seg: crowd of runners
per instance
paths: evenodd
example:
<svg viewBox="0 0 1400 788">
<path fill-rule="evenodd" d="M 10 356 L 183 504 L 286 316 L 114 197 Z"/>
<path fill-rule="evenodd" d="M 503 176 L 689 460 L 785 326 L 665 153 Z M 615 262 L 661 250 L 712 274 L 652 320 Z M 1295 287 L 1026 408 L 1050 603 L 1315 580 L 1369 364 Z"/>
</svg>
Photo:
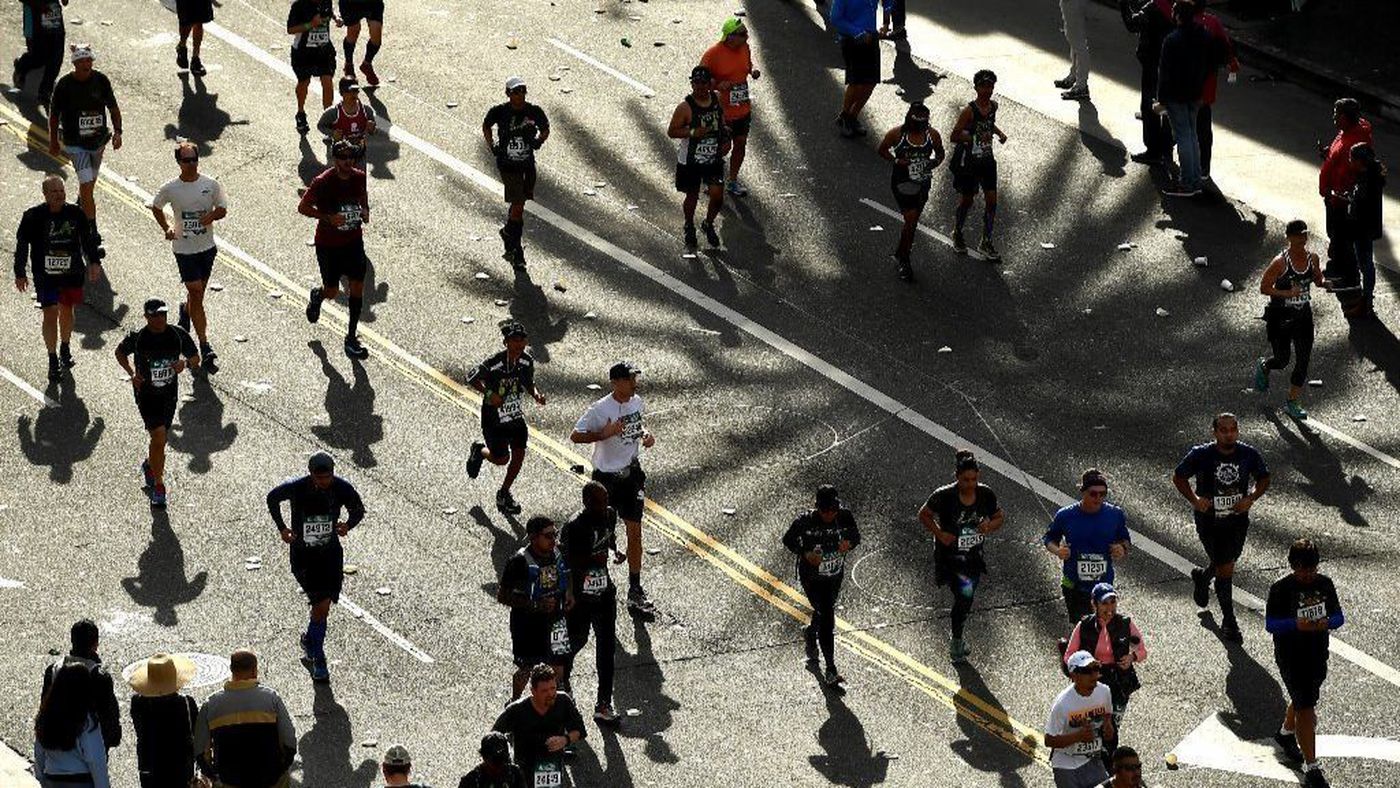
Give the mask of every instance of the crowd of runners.
<svg viewBox="0 0 1400 788">
<path fill-rule="evenodd" d="M 626 612 L 644 624 L 659 612 L 642 583 L 646 480 L 641 453 L 658 439 L 646 426 L 639 365 L 623 359 L 607 369 L 611 390 L 581 413 L 568 439 L 591 448 L 592 477 L 581 486 L 579 510 L 561 522 L 539 513 L 526 519 L 526 543 L 501 566 L 497 600 L 509 610 L 511 700 L 481 743 L 482 763 L 460 785 L 561 785 L 566 757 L 587 732 L 572 692 L 572 666 L 592 636 L 597 672 L 595 723 L 621 725 L 613 698 L 618 590 L 610 567 L 627 564 Z M 1109 474 L 1090 468 L 1080 477 L 1080 501 L 1057 511 L 1043 532 L 1044 549 L 1060 563 L 1067 622 L 1056 656 L 1070 682 L 1054 701 L 1044 733 L 1058 787 L 1139 786 L 1142 761 L 1125 740 L 1125 712 L 1149 647 L 1115 586 L 1115 566 L 1133 549 L 1128 513 L 1109 501 Z M 70 202 L 64 175 L 43 178 L 42 201 L 19 219 L 14 263 L 16 289 L 37 295 L 51 381 L 69 374 L 74 310 L 105 259 L 94 190 L 105 152 L 122 148 L 122 114 L 113 81 L 94 67 L 98 52 L 88 43 L 66 48 L 72 71 L 57 77 L 65 51 L 63 1 L 24 0 L 26 52 L 14 61 L 14 86 L 40 70 L 37 100 L 47 113 L 49 154 L 77 173 L 77 203 Z M 313 77 L 320 81 L 322 112 L 314 128 L 326 138 L 329 166 L 306 186 L 296 210 L 315 221 L 314 251 L 322 282 L 307 294 L 306 319 L 317 324 L 324 304 L 344 294 L 348 307 L 343 352 L 356 364 L 370 355 L 358 336 L 367 266 L 364 231 L 372 216 L 364 160 L 380 128 L 361 91 L 376 87 L 384 7 L 376 0 L 294 0 L 288 14 L 298 134 L 311 132 L 304 102 Z M 175 308 L 158 296 L 143 302 L 144 326 L 124 337 L 114 351 L 150 439 L 139 473 L 151 507 L 166 507 L 165 450 L 183 375 L 219 372 L 204 295 L 218 254 L 214 225 L 229 216 L 229 195 L 201 170 L 198 143 L 181 139 L 172 147 L 178 174 L 158 189 L 148 208 L 170 249 L 185 293 Z M 275 692 L 258 684 L 257 655 L 241 649 L 230 656 L 231 680 L 201 707 L 179 691 L 194 670 L 182 656 L 159 654 L 144 660 L 129 679 L 142 785 L 167 787 L 205 778 L 227 786 L 286 785 L 295 750 L 294 724 Z M 1320 151 L 1329 243 L 1327 263 L 1308 248 L 1309 229 L 1301 220 L 1287 223 L 1285 247 L 1260 277 L 1272 356 L 1254 362 L 1253 385 L 1264 391 L 1271 371 L 1292 366 L 1286 412 L 1299 420 L 1312 345 L 1311 288 L 1360 293 L 1366 311 L 1376 282 L 1370 246 L 1379 233 L 1383 170 L 1355 101 L 1336 102 L 1337 137 Z M 939 165 L 952 169 L 953 250 L 993 260 L 998 178 L 995 145 L 1008 139 L 997 120 L 996 73 L 984 68 L 973 77 L 974 97 L 959 110 L 944 141 L 927 106 L 915 101 L 877 143 L 904 226 L 893 254 L 898 277 L 913 280 L 912 242 Z M 1144 151 L 1133 160 L 1164 167 L 1176 149 L 1180 174 L 1167 193 L 1194 197 L 1209 174 L 1209 107 L 1218 68 L 1239 69 L 1222 28 L 1191 1 L 1123 1 L 1123 20 L 1140 38 Z M 751 82 L 759 79 L 743 18 L 732 17 L 690 71 L 690 91 L 673 111 L 666 132 L 676 143 L 675 186 L 681 197 L 683 244 L 717 246 L 723 200 L 748 195 L 739 177 L 753 120 Z M 1239 440 L 1241 420 L 1223 412 L 1211 421 L 1211 440 L 1189 449 L 1169 477 L 1189 508 L 1207 561 L 1190 572 L 1197 607 L 1220 606 L 1220 638 L 1240 644 L 1247 636 L 1236 615 L 1232 579 L 1243 552 L 1252 508 L 1270 488 L 1269 468 L 1258 450 Z M 310 608 L 299 650 L 312 682 L 331 681 L 324 641 L 345 572 L 343 542 L 366 517 L 364 501 L 327 452 L 316 452 L 302 475 L 271 488 L 265 504 Z M 1326 785 L 1315 749 L 1316 705 L 1327 672 L 1328 634 L 1345 620 L 1315 544 L 1300 538 L 1287 553 L 1291 572 L 1273 584 L 1263 613 L 1290 702 L 1276 741 L 1311 786 Z M 72 627 L 72 651 L 46 670 L 36 728 L 36 772 L 46 784 L 107 785 L 106 751 L 122 740 L 112 679 L 101 665 L 96 625 L 84 620 Z M 932 491 L 914 514 L 935 543 L 935 584 L 948 587 L 951 616 L 947 658 L 957 664 L 972 658 L 964 630 L 986 572 L 986 540 L 1007 518 L 971 450 L 953 456 L 951 482 Z M 488 465 L 500 468 L 495 507 L 510 518 L 527 510 L 512 495 L 532 433 L 525 400 L 547 405 L 525 325 L 512 319 L 500 325 L 503 349 L 477 363 L 465 380 L 481 397 L 480 432 L 464 457 L 466 475 L 476 481 Z M 861 546 L 861 530 L 834 485 L 824 485 L 781 537 L 813 612 L 803 634 L 807 662 L 834 691 L 846 682 L 836 664 L 836 609 L 850 554 Z M 486 111 L 481 132 L 498 165 L 508 214 L 500 231 L 504 260 L 524 269 L 524 205 L 535 197 L 537 154 L 552 134 L 545 110 L 529 101 L 526 80 L 512 76 L 504 85 L 505 100 Z M 845 64 L 847 86 L 835 126 L 846 138 L 866 135 L 859 117 L 881 74 L 879 40 L 906 37 L 902 2 L 884 1 L 885 23 L 877 26 L 877 0 L 832 0 L 828 16 Z M 177 67 L 203 74 L 203 26 L 214 18 L 209 0 L 178 0 Z M 1089 60 L 1075 2 L 1064 2 L 1065 30 L 1072 46 L 1072 72 L 1057 83 L 1067 100 L 1088 99 Z M 387 785 L 410 785 L 411 755 L 395 745 L 381 762 Z M 979 192 L 984 196 L 980 240 L 969 247 L 964 227 Z M 331 26 L 344 28 L 338 103 L 332 101 L 337 55 Z M 369 35 L 357 75 L 354 60 L 363 24 Z M 708 202 L 696 229 L 700 192 Z M 1363 310 L 1343 299 L 1349 318 Z"/>
</svg>

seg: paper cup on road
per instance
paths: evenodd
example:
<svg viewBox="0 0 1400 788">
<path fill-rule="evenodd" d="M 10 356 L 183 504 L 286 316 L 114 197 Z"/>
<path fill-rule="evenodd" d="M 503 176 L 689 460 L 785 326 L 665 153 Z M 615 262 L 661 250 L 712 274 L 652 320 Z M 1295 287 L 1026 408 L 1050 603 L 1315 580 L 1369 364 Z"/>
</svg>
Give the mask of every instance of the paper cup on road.
<svg viewBox="0 0 1400 788">
<path fill-rule="evenodd" d="M 1222 279 L 1220 283 L 1221 289 L 1227 292 L 1233 292 L 1234 286 L 1232 282 L 1228 279 Z"/>
<path fill-rule="evenodd" d="M 1194 258 L 1192 262 L 1194 266 L 1201 267 L 1208 267 L 1208 258 L 1204 256 L 1199 256 Z"/>
</svg>

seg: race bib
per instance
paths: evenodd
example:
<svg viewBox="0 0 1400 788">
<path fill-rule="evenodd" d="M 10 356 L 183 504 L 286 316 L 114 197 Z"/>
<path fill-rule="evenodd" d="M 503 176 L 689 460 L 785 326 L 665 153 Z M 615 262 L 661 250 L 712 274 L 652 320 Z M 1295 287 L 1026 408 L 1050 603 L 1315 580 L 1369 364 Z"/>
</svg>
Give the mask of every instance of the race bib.
<svg viewBox="0 0 1400 788">
<path fill-rule="evenodd" d="M 68 254 L 50 254 L 45 256 L 44 261 L 44 270 L 46 274 L 54 275 L 67 273 L 70 269 L 71 263 L 71 256 Z"/>
<path fill-rule="evenodd" d="M 202 216 L 202 212 L 198 211 L 182 211 L 181 218 L 183 230 L 186 235 L 198 235 L 206 233 L 207 229 L 201 222 Z"/>
<path fill-rule="evenodd" d="M 845 557 L 845 553 L 839 551 L 831 554 L 824 554 L 818 567 L 818 574 L 827 577 L 839 575 L 844 571 Z"/>
<path fill-rule="evenodd" d="M 1086 553 L 1079 556 L 1077 560 L 1077 571 L 1080 581 L 1090 581 L 1099 579 L 1107 572 L 1108 562 L 1105 556 L 1101 554 L 1090 554 Z"/>
<path fill-rule="evenodd" d="M 362 206 L 358 204 L 351 203 L 340 206 L 339 214 L 344 218 L 344 222 L 339 229 L 343 231 L 352 231 L 360 228 L 362 220 L 363 212 Z"/>
<path fill-rule="evenodd" d="M 641 440 L 643 432 L 642 425 L 642 417 L 640 411 L 622 416 L 624 428 L 621 436 L 624 441 L 636 442 Z"/>
<path fill-rule="evenodd" d="M 737 83 L 731 86 L 729 96 L 729 102 L 731 106 L 738 106 L 750 103 L 750 86 L 746 81 Z"/>
<path fill-rule="evenodd" d="M 533 788 L 556 788 L 563 785 L 562 771 L 556 762 L 549 761 L 537 764 L 533 776 Z"/>
<path fill-rule="evenodd" d="M 1243 494 L 1234 494 L 1232 495 L 1220 495 L 1214 496 L 1214 510 L 1216 515 L 1221 516 L 1227 516 L 1233 514 L 1232 508 L 1244 498 Z"/>
<path fill-rule="evenodd" d="M 1327 616 L 1325 607 L 1325 603 L 1321 602 L 1304 605 L 1299 607 L 1297 617 L 1304 620 L 1315 621 L 1325 620 Z"/>
<path fill-rule="evenodd" d="M 957 539 L 957 549 L 962 552 L 969 551 L 981 545 L 984 539 L 984 535 L 974 530 L 961 532 Z"/>
<path fill-rule="evenodd" d="M 1096 737 L 1093 741 L 1087 742 L 1077 742 L 1064 749 L 1067 754 L 1074 756 L 1080 756 L 1089 757 L 1097 755 L 1101 750 L 1100 740 Z"/>
<path fill-rule="evenodd" d="M 62 6 L 55 2 L 45 6 L 40 18 L 42 28 L 51 30 L 63 28 Z"/>
<path fill-rule="evenodd" d="M 595 596 L 600 595 L 606 591 L 609 580 L 607 570 L 600 568 L 590 568 L 585 575 L 582 586 L 582 593 Z"/>
<path fill-rule="evenodd" d="M 696 141 L 694 145 L 694 158 L 696 162 L 703 163 L 707 163 L 712 161 L 718 157 L 719 153 L 719 140 L 714 137 L 708 137 Z"/>
<path fill-rule="evenodd" d="M 106 123 L 106 119 L 105 112 L 83 112 L 78 115 L 78 131 L 80 136 L 95 136 L 101 133 L 105 129 Z"/>
<path fill-rule="evenodd" d="M 1304 288 L 1300 294 L 1284 299 L 1284 303 L 1288 306 L 1293 307 L 1299 307 L 1309 305 L 1311 300 L 1310 289 Z"/>
<path fill-rule="evenodd" d="M 307 546 L 316 547 L 328 543 L 332 537 L 334 526 L 329 515 L 308 516 L 303 525 L 303 541 Z"/>
<path fill-rule="evenodd" d="M 512 137 L 507 141 L 506 148 L 506 157 L 510 160 L 520 162 L 527 161 L 531 158 L 532 150 L 528 141 L 521 137 Z"/>
<path fill-rule="evenodd" d="M 308 31 L 306 38 L 306 45 L 313 47 L 327 46 L 331 43 L 329 25 L 323 25 Z"/>
<path fill-rule="evenodd" d="M 523 419 L 522 398 L 518 392 L 514 392 L 504 397 L 502 403 L 498 409 L 498 417 L 500 422 L 508 422 Z"/>
<path fill-rule="evenodd" d="M 570 651 L 570 641 L 566 619 L 561 616 L 555 619 L 549 634 L 550 653 L 554 655 L 568 655 Z"/>
<path fill-rule="evenodd" d="M 925 182 L 929 180 L 931 175 L 930 164 L 930 160 L 926 159 L 914 159 L 909 162 L 908 167 L 908 175 L 911 180 L 919 182 Z"/>
<path fill-rule="evenodd" d="M 152 360 L 150 364 L 149 373 L 149 382 L 152 386 L 159 387 L 163 387 L 171 384 L 175 378 L 175 372 L 173 363 L 167 360 Z"/>
</svg>

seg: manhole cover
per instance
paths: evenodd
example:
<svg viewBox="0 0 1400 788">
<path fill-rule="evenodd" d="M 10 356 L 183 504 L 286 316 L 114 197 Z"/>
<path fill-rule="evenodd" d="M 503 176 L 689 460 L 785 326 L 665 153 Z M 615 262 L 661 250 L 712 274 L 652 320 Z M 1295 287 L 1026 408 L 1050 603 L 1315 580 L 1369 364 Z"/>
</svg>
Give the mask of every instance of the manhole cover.
<svg viewBox="0 0 1400 788">
<path fill-rule="evenodd" d="M 197 688 L 221 684 L 230 678 L 229 659 L 225 656 L 203 653 L 179 652 L 178 655 L 190 659 L 196 667 L 196 672 L 186 688 Z M 123 680 L 128 680 L 142 661 L 137 661 L 126 666 L 122 672 Z"/>
</svg>

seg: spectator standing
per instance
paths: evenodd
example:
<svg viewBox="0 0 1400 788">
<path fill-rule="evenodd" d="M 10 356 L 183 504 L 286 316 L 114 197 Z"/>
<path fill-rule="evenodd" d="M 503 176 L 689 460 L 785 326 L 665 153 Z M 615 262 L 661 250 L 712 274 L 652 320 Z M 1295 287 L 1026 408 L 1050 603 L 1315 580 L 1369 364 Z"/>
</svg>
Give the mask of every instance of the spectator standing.
<svg viewBox="0 0 1400 788">
<path fill-rule="evenodd" d="M 169 788 L 173 786 L 187 786 L 194 777 L 194 759 L 193 732 L 198 710 L 195 699 L 179 692 L 195 674 L 195 664 L 184 656 L 158 653 L 139 663 L 127 680 L 134 693 L 130 709 L 136 740 L 138 771 L 142 788 Z"/>
<path fill-rule="evenodd" d="M 1365 301 L 1361 315 L 1370 314 L 1376 281 L 1373 243 L 1383 236 L 1382 214 L 1383 192 L 1386 181 L 1386 167 L 1378 160 L 1373 145 L 1363 142 L 1351 146 L 1350 161 L 1355 180 L 1348 194 L 1347 206 L 1349 226 L 1348 231 L 1356 262 L 1360 270 Z"/>
<path fill-rule="evenodd" d="M 1338 133 L 1328 145 L 1317 143 L 1322 160 L 1319 181 L 1319 192 L 1324 201 L 1326 213 L 1326 230 L 1329 240 L 1326 278 L 1337 280 L 1353 280 L 1356 275 L 1356 263 L 1348 231 L 1346 196 L 1355 184 L 1356 175 L 1350 163 L 1350 148 L 1359 143 L 1373 144 L 1371 123 L 1360 116 L 1360 105 L 1355 98 L 1341 98 L 1334 103 L 1333 121 Z"/>
<path fill-rule="evenodd" d="M 75 788 L 111 788 L 108 772 L 107 750 L 97 715 L 92 711 L 94 699 L 101 691 L 96 685 L 94 672 L 80 662 L 68 662 L 54 672 L 46 684 L 35 725 L 34 771 L 44 786 L 63 785 Z"/>
<path fill-rule="evenodd" d="M 296 734 L 294 724 L 283 701 L 274 690 L 260 685 L 258 679 L 258 659 L 251 650 L 241 649 L 233 652 L 230 658 L 231 679 L 199 709 L 194 730 L 194 746 L 200 770 L 224 788 L 286 788 L 289 784 L 289 770 L 296 753 Z"/>
<path fill-rule="evenodd" d="M 832 0 L 828 15 L 829 28 L 835 32 L 840 45 L 845 69 L 845 88 L 841 109 L 835 122 L 844 137 L 864 136 L 866 132 L 857 119 L 880 79 L 881 63 L 876 13 L 877 6 L 882 5 L 888 14 L 894 6 L 892 0 Z"/>
<path fill-rule="evenodd" d="M 1154 111 L 1165 112 L 1176 146 L 1180 174 L 1178 182 L 1167 187 L 1163 193 L 1168 196 L 1193 197 L 1199 195 L 1202 187 L 1200 149 L 1197 133 L 1197 119 L 1209 67 L 1211 42 L 1208 33 L 1195 21 L 1195 3 L 1179 2 L 1173 7 L 1173 19 L 1177 27 L 1164 38 L 1158 69 L 1157 100 Z"/>
<path fill-rule="evenodd" d="M 1147 660 L 1147 651 L 1140 631 L 1131 618 L 1117 613 L 1118 596 L 1113 586 L 1107 583 L 1098 583 L 1092 591 L 1094 613 L 1083 618 L 1075 627 L 1068 641 L 1067 652 L 1071 654 L 1081 651 L 1088 651 L 1101 664 L 1100 682 L 1109 688 L 1112 702 L 1113 735 L 1104 734 L 1102 757 L 1106 768 L 1112 768 L 1112 755 L 1117 747 L 1118 735 L 1129 698 L 1140 686 L 1134 665 Z"/>
<path fill-rule="evenodd" d="M 1062 98 L 1066 100 L 1087 100 L 1089 96 L 1090 55 L 1087 28 L 1087 0 L 1060 0 L 1060 8 L 1062 16 L 1063 32 L 1070 48 L 1071 71 L 1065 78 L 1054 81 L 1055 86 L 1063 89 Z"/>
<path fill-rule="evenodd" d="M 88 619 L 82 619 L 72 625 L 70 632 L 70 653 L 48 667 L 43 678 L 43 691 L 46 695 L 54 678 L 61 669 L 74 664 L 82 665 L 91 675 L 90 710 L 96 716 L 106 748 L 110 749 L 120 745 L 122 733 L 119 708 L 116 700 L 113 679 L 104 666 L 98 653 L 99 641 L 99 631 L 96 624 Z"/>
<path fill-rule="evenodd" d="M 1153 110 L 1156 101 L 1158 73 L 1163 41 L 1172 28 L 1172 0 L 1119 0 L 1119 8 L 1125 27 L 1139 36 L 1135 55 L 1141 65 L 1140 102 L 1139 112 L 1143 129 L 1142 134 L 1145 151 L 1131 155 L 1133 162 L 1161 167 L 1169 159 L 1172 142 L 1159 113 Z"/>
<path fill-rule="evenodd" d="M 1230 82 L 1234 81 L 1240 69 L 1233 41 L 1217 16 L 1200 8 L 1196 20 L 1208 33 L 1212 44 L 1208 75 L 1204 84 L 1201 104 L 1197 119 L 1197 134 L 1200 151 L 1201 172 L 1203 180 L 1210 180 L 1213 145 L 1213 106 L 1217 98 L 1219 69 L 1222 64 L 1228 69 Z"/>
</svg>

